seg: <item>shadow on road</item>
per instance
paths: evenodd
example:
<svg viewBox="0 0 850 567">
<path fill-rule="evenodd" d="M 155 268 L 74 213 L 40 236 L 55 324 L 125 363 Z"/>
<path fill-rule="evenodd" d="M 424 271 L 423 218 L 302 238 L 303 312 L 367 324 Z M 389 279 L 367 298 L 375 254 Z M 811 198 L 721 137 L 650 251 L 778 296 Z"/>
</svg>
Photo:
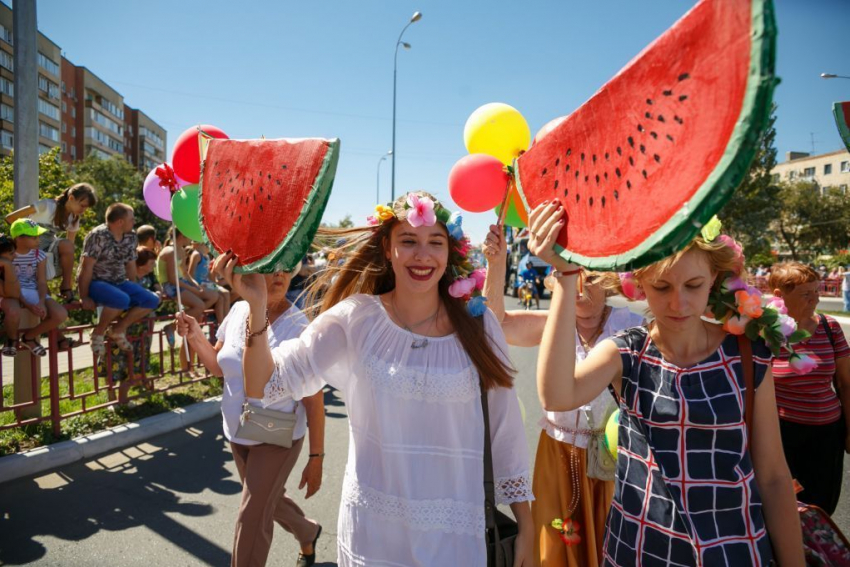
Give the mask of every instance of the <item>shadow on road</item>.
<svg viewBox="0 0 850 567">
<path fill-rule="evenodd" d="M 59 472 L 4 484 L 0 490 L 0 564 L 19 565 L 35 561 L 46 555 L 47 549 L 40 540 L 53 538 L 80 543 L 103 530 L 118 532 L 142 526 L 203 563 L 211 565 L 228 565 L 231 552 L 183 525 L 179 516 L 209 516 L 216 508 L 203 502 L 202 492 L 209 491 L 224 495 L 236 495 L 242 490 L 240 484 L 230 479 L 231 475 L 224 465 L 232 458 L 222 442 L 220 420 L 208 420 L 186 430 L 158 439 L 159 446 L 145 443 L 85 462 L 66 467 Z M 94 564 L 111 564 L 110 554 L 121 554 L 122 549 L 104 550 L 101 557 L 91 558 Z M 185 494 L 198 495 L 198 501 L 186 499 Z"/>
</svg>

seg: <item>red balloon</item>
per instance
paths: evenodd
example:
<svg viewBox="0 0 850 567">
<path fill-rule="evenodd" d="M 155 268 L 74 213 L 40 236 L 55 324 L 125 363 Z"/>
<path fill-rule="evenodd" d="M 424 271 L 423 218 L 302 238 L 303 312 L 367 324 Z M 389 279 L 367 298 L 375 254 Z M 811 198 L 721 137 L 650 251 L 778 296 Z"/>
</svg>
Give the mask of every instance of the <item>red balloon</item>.
<svg viewBox="0 0 850 567">
<path fill-rule="evenodd" d="M 449 190 L 452 198 L 459 207 L 469 212 L 484 212 L 492 209 L 502 203 L 509 181 L 509 177 L 502 162 L 496 158 L 485 154 L 471 154 L 462 158 L 453 166 L 448 179 Z"/>
<path fill-rule="evenodd" d="M 541 140 L 563 122 L 568 116 L 563 116 L 554 119 L 550 121 L 541 128 L 535 136 L 532 141 L 531 145 L 533 145 Z"/>
<path fill-rule="evenodd" d="M 191 127 L 182 133 L 176 141 L 173 149 L 172 164 L 173 169 L 178 176 L 190 184 L 197 184 L 200 179 L 200 154 L 198 138 L 199 134 L 198 128 L 211 137 L 225 139 L 230 138 L 220 129 L 211 125 L 199 125 Z"/>
</svg>

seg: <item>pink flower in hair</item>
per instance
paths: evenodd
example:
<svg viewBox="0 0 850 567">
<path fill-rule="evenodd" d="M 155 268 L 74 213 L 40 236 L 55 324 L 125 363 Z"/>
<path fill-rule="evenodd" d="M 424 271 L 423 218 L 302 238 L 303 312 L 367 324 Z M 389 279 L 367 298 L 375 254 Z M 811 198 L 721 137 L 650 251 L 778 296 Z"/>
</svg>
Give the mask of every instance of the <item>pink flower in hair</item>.
<svg viewBox="0 0 850 567">
<path fill-rule="evenodd" d="M 744 264 L 744 259 L 743 250 L 740 244 L 731 237 L 722 233 L 717 239 L 721 242 L 732 249 L 735 253 L 735 257 L 734 262 L 735 266 L 734 271 L 737 275 L 743 272 Z"/>
<path fill-rule="evenodd" d="M 461 278 L 454 281 L 450 286 L 448 291 L 451 296 L 455 298 L 465 298 L 471 295 L 476 288 L 476 280 L 470 277 L 471 278 Z"/>
<path fill-rule="evenodd" d="M 796 374 L 800 374 L 802 375 L 810 373 L 818 364 L 806 354 L 801 355 L 794 353 L 789 359 L 789 367 L 793 369 Z"/>
<path fill-rule="evenodd" d="M 464 237 L 459 243 L 459 245 L 456 249 L 459 254 L 466 257 L 469 252 L 471 248 L 471 244 L 468 238 Z"/>
<path fill-rule="evenodd" d="M 787 315 L 788 311 L 783 298 L 775 297 L 768 302 L 767 307 L 775 309 L 779 314 L 783 315 Z"/>
<path fill-rule="evenodd" d="M 470 277 L 475 280 L 476 285 L 476 289 L 483 290 L 486 277 L 487 273 L 487 270 L 483 268 L 479 268 L 471 271 Z"/>
<path fill-rule="evenodd" d="M 366 220 L 368 226 L 376 226 L 381 223 L 380 222 L 375 216 L 368 216 Z"/>
<path fill-rule="evenodd" d="M 642 289 L 638 286 L 636 281 L 632 272 L 618 273 L 621 284 L 622 293 L 628 300 L 637 301 L 644 300 L 646 296 Z"/>
<path fill-rule="evenodd" d="M 434 202 L 428 197 L 420 197 L 412 193 L 407 195 L 407 203 L 410 208 L 407 213 L 407 220 L 410 225 L 415 228 L 422 226 L 435 226 L 437 218 L 434 210 L 435 206 Z"/>
<path fill-rule="evenodd" d="M 734 335 L 744 335 L 747 324 L 751 321 L 751 318 L 745 315 L 734 315 L 728 318 L 723 325 L 723 330 Z"/>
</svg>

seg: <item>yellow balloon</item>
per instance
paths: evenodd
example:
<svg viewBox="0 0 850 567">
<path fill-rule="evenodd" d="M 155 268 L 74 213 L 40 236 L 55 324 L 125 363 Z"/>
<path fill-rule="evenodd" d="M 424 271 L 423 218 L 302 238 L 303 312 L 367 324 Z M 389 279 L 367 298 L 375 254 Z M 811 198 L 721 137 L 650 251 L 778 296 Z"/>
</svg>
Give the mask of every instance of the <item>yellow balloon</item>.
<svg viewBox="0 0 850 567">
<path fill-rule="evenodd" d="M 490 155 L 498 159 L 505 165 L 510 165 L 519 154 L 528 149 L 531 139 L 531 132 L 525 119 L 515 108 L 503 103 L 489 103 L 478 108 L 472 113 L 466 123 L 464 130 L 464 142 L 469 153 L 482 153 Z"/>
</svg>

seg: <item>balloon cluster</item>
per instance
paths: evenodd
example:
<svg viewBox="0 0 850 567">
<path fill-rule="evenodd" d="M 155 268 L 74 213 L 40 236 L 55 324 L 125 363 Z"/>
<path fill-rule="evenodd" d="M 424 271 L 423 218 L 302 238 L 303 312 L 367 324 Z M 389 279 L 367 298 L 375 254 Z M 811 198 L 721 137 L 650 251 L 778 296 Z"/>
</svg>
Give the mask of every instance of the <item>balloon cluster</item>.
<svg viewBox="0 0 850 567">
<path fill-rule="evenodd" d="M 453 167 L 449 176 L 449 190 L 453 200 L 463 209 L 470 212 L 483 212 L 494 208 L 499 215 L 503 201 L 507 209 L 503 218 L 506 225 L 522 228 L 527 225 L 527 214 L 513 180 L 513 163 L 516 158 L 558 126 L 566 117 L 561 117 L 547 123 L 532 140 L 528 123 L 519 111 L 505 103 L 488 103 L 475 110 L 467 120 L 464 130 L 464 143 L 470 155 L 461 158 Z"/>
<path fill-rule="evenodd" d="M 200 145 L 203 139 L 216 138 L 229 138 L 221 129 L 211 125 L 197 125 L 186 130 L 178 138 L 174 146 L 171 164 L 165 163 L 154 168 L 147 176 L 143 185 L 143 197 L 150 210 L 158 217 L 173 223 L 179 231 L 194 241 L 203 241 L 203 233 L 200 226 L 199 197 L 200 165 L 202 160 Z"/>
</svg>

